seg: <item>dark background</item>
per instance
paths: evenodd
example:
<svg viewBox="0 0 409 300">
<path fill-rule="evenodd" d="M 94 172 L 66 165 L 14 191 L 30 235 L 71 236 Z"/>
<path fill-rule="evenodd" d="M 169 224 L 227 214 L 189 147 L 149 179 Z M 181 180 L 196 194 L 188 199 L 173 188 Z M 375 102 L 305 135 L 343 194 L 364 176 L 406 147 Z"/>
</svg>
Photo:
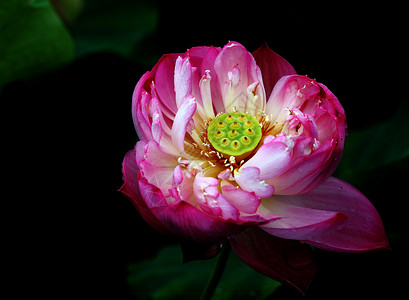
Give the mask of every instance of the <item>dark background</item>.
<svg viewBox="0 0 409 300">
<path fill-rule="evenodd" d="M 103 296 L 109 299 L 136 299 L 126 282 L 127 264 L 153 256 L 161 246 L 176 242 L 163 236 L 146 225 L 128 200 L 117 191 L 122 183 L 121 163 L 124 155 L 138 140 L 132 124 L 130 107 L 133 89 L 141 75 L 152 68 L 109 51 L 101 51 L 80 57 L 63 68 L 28 79 L 12 82 L 2 90 L 3 116 L 8 128 L 14 129 L 6 148 L 11 150 L 12 156 L 4 162 L 12 166 L 9 202 L 17 203 L 17 214 L 9 223 L 10 228 L 18 228 L 18 235 L 13 235 L 17 257 L 11 261 L 15 266 L 13 276 L 20 283 L 14 294 L 30 291 L 57 299 L 67 295 L 95 299 Z M 157 60 L 163 53 L 184 52 L 193 46 L 206 45 L 223 46 L 230 40 L 241 42 L 251 53 L 265 42 L 275 51 L 288 60 L 299 74 L 305 74 L 328 86 L 340 100 L 346 110 L 349 131 L 358 130 L 389 119 L 408 97 L 407 84 L 406 31 L 404 27 L 404 7 L 373 3 L 369 6 L 303 2 L 234 2 L 222 7 L 220 2 L 179 3 L 168 1 L 157 2 L 158 22 L 155 32 L 142 43 Z M 367 182 L 359 187 L 378 209 L 388 233 L 392 249 L 359 254 L 334 253 L 317 249 L 315 253 L 318 266 L 318 273 L 307 294 L 307 299 L 331 299 L 345 297 L 388 297 L 392 299 L 406 293 L 408 259 L 407 254 L 408 244 L 405 206 L 408 198 L 404 193 L 408 167 L 406 160 L 383 171 L 378 180 Z M 282 286 L 270 299 L 303 298 L 292 290 Z M 408 138 L 407 132 L 402 132 L 402 138 Z"/>
</svg>

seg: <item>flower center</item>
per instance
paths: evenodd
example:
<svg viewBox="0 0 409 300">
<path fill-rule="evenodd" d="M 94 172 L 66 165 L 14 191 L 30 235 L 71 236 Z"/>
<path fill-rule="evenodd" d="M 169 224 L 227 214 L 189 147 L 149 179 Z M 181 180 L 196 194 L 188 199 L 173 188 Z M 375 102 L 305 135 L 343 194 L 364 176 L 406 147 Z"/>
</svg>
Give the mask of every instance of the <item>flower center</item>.
<svg viewBox="0 0 409 300">
<path fill-rule="evenodd" d="M 214 148 L 221 153 L 230 156 L 240 156 L 255 149 L 260 141 L 262 136 L 262 131 L 259 122 L 252 116 L 246 113 L 232 112 L 230 113 L 225 113 L 218 116 L 209 123 L 207 130 L 207 138 Z"/>
</svg>

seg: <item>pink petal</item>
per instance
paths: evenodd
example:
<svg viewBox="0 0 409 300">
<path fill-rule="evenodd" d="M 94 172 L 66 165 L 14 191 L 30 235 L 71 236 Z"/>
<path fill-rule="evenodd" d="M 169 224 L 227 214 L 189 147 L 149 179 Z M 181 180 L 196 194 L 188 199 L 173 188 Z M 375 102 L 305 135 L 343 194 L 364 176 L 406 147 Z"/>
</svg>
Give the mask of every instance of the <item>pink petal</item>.
<svg viewBox="0 0 409 300">
<path fill-rule="evenodd" d="M 166 136 L 171 136 L 171 130 L 169 126 L 165 120 L 165 118 L 162 112 L 162 107 L 159 101 L 156 97 L 152 97 L 152 98 L 149 104 L 149 108 L 151 112 L 157 112 L 159 115 L 161 127 Z M 173 121 L 174 117 L 174 115 L 172 119 Z"/>
<path fill-rule="evenodd" d="M 197 242 L 198 243 L 215 243 L 223 241 L 243 229 L 239 226 L 225 222 L 199 210 L 188 203 L 181 201 L 174 205 L 152 207 L 151 209 L 154 214 L 167 228 L 174 236 Z M 147 194 L 152 194 L 160 198 L 164 196 L 150 191 L 150 189 L 154 188 L 147 183 L 140 181 L 140 189 L 147 189 Z M 159 198 L 157 202 L 162 202 Z"/>
<path fill-rule="evenodd" d="M 214 187 L 219 185 L 219 181 L 215 178 L 211 177 L 206 177 L 200 174 L 195 177 L 193 190 L 197 202 L 202 209 L 202 210 L 215 216 L 220 216 L 222 211 L 220 207 L 216 205 L 215 201 L 209 197 L 206 198 L 205 196 L 212 192 L 216 192 L 216 194 L 213 194 L 213 198 L 218 196 L 217 191 L 211 190 L 207 188 L 212 186 Z"/>
<path fill-rule="evenodd" d="M 270 96 L 266 106 L 266 113 L 271 115 L 273 121 L 283 122 L 288 117 L 288 109 L 299 108 L 304 104 L 306 100 L 315 97 L 319 99 L 321 90 L 318 84 L 313 80 L 306 76 L 296 75 L 288 75 L 280 78 L 277 82 Z"/>
<path fill-rule="evenodd" d="M 172 188 L 172 183 L 173 173 L 175 168 L 178 164 L 177 157 L 174 156 L 163 151 L 162 147 L 155 141 L 149 141 L 144 148 L 144 152 L 143 159 L 138 159 L 138 165 L 140 169 L 142 176 L 146 178 L 150 184 L 154 185 L 167 195 L 168 190 Z M 137 145 L 141 144 L 139 141 Z M 138 150 L 141 148 L 138 146 Z M 137 155 L 140 157 L 140 154 Z"/>
<path fill-rule="evenodd" d="M 257 167 L 260 171 L 259 180 L 267 180 L 277 176 L 285 170 L 289 165 L 291 161 L 291 154 L 286 144 L 279 142 L 273 141 L 270 142 L 261 146 L 255 155 L 242 166 L 242 170 L 249 167 Z"/>
<path fill-rule="evenodd" d="M 189 57 L 183 59 L 179 56 L 176 61 L 175 65 L 174 76 L 174 82 L 176 98 L 176 104 L 179 109 L 187 97 L 189 97 L 192 93 L 192 70 L 190 62 Z"/>
<path fill-rule="evenodd" d="M 274 192 L 274 187 L 264 182 L 259 180 L 260 173 L 260 169 L 256 167 L 245 167 L 247 168 L 242 168 L 238 171 L 235 171 L 234 176 L 235 179 L 242 189 L 248 192 L 254 192 L 257 197 L 265 198 L 271 196 Z"/>
<path fill-rule="evenodd" d="M 162 127 L 159 112 L 160 111 L 156 110 L 152 117 L 152 136 L 154 140 L 159 144 L 162 137 Z"/>
<path fill-rule="evenodd" d="M 196 102 L 194 97 L 188 97 L 182 104 L 178 110 L 172 127 L 172 141 L 179 153 L 184 154 L 184 141 L 188 126 L 188 124 L 191 120 L 196 110 Z"/>
<path fill-rule="evenodd" d="M 212 75 L 212 77 L 216 76 L 214 69 L 214 63 L 217 57 L 221 50 L 222 49 L 218 48 L 211 46 L 213 47 L 210 47 L 204 56 L 201 64 L 200 69 L 202 75 L 205 74 L 205 73 L 208 69 Z"/>
<path fill-rule="evenodd" d="M 210 47 L 208 51 L 203 59 L 202 64 L 200 69 L 202 75 L 208 71 L 210 78 L 211 76 L 210 86 L 211 98 L 213 102 L 213 106 L 215 110 L 215 114 L 220 112 L 224 112 L 224 105 L 222 99 L 221 91 L 217 75 L 214 66 L 215 61 L 220 52 L 220 48 Z"/>
<path fill-rule="evenodd" d="M 329 211 L 338 211 L 343 213 L 348 216 L 348 220 L 343 226 L 331 231 L 324 235 L 306 241 L 314 246 L 335 251 L 358 252 L 381 248 L 389 248 L 386 234 L 380 216 L 368 199 L 352 186 L 347 183 L 335 178 L 331 177 L 310 193 L 297 196 L 291 198 L 291 204 L 317 209 L 321 209 Z"/>
<path fill-rule="evenodd" d="M 174 58 L 170 55 L 164 55 L 159 61 L 156 66 L 156 72 L 154 80 L 157 93 L 162 104 L 174 115 L 176 116 L 177 110 L 174 81 L 174 71 L 175 67 Z"/>
<path fill-rule="evenodd" d="M 192 77 L 191 81 L 192 85 L 191 90 L 191 95 L 196 98 L 198 112 L 202 118 L 203 119 L 207 119 L 207 115 L 205 113 L 203 100 L 201 94 L 200 84 L 202 76 L 201 76 L 199 71 L 196 67 L 192 67 L 191 69 Z"/>
<path fill-rule="evenodd" d="M 295 108 L 291 110 L 294 115 L 299 122 L 303 125 L 303 132 L 305 132 L 308 137 L 318 138 L 318 129 L 313 117 L 309 114 L 305 114 L 300 111 L 299 109 Z"/>
<path fill-rule="evenodd" d="M 323 90 L 325 93 L 325 98 L 327 98 L 330 102 L 331 104 L 334 108 L 334 113 L 337 115 L 341 116 L 345 116 L 345 112 L 344 109 L 338 99 L 324 84 L 320 83 L 319 84 L 319 85 Z"/>
<path fill-rule="evenodd" d="M 173 168 L 166 168 L 155 165 L 150 164 L 146 161 L 142 161 L 139 165 L 140 170 L 141 174 L 148 182 L 156 187 L 162 191 L 167 197 L 168 191 L 172 188 Z"/>
<path fill-rule="evenodd" d="M 262 80 L 261 73 L 258 67 L 256 65 L 256 73 L 259 78 L 258 79 L 259 81 L 254 82 L 248 85 L 246 92 L 247 92 L 246 99 L 246 105 L 244 110 L 243 111 L 247 112 L 253 115 L 256 115 L 260 110 L 264 110 L 264 109 L 266 105 L 266 99 L 265 92 Z M 251 65 L 250 60 L 249 63 Z"/>
<path fill-rule="evenodd" d="M 234 222 L 238 220 L 240 213 L 236 207 L 235 207 L 226 199 L 222 193 L 220 193 L 217 187 L 210 187 L 205 190 L 205 191 L 208 195 L 204 197 L 207 199 L 207 203 L 211 203 L 212 202 L 214 203 L 220 208 L 221 212 L 219 216 L 218 217 L 225 221 Z"/>
<path fill-rule="evenodd" d="M 147 108 L 141 104 L 142 101 L 140 101 L 136 103 L 136 110 L 135 123 L 135 128 L 140 139 L 141 140 L 152 140 L 151 125 L 148 117 L 146 117 L 147 112 Z M 142 99 L 150 97 L 150 95 L 145 91 L 143 91 L 141 97 Z M 143 101 L 144 102 L 147 100 Z"/>
<path fill-rule="evenodd" d="M 183 174 L 180 165 L 177 165 L 174 170 L 173 175 L 172 183 L 172 187 L 169 191 L 169 192 L 174 199 L 176 199 L 177 202 L 182 200 L 181 199 L 179 194 L 180 192 L 180 185 L 182 184 L 183 180 Z"/>
<path fill-rule="evenodd" d="M 256 213 L 248 214 L 242 213 L 240 214 L 238 222 L 235 223 L 239 224 L 243 226 L 250 225 L 257 225 L 268 222 L 269 221 L 273 219 L 280 218 L 276 216 L 275 215 L 270 217 L 264 215 L 264 214 L 257 212 Z"/>
<path fill-rule="evenodd" d="M 177 156 L 164 152 L 167 150 L 162 147 L 156 142 L 155 141 L 151 141 L 146 144 L 144 151 L 144 161 L 152 165 L 163 168 L 170 168 L 173 170 L 178 163 L 177 158 Z"/>
<path fill-rule="evenodd" d="M 199 84 L 203 107 L 205 112 L 206 116 L 211 118 L 215 118 L 215 117 L 212 100 L 211 89 L 211 81 L 212 79 L 209 74 L 211 72 L 207 71 L 203 76 L 200 81 Z"/>
<path fill-rule="evenodd" d="M 124 159 L 124 174 L 125 184 L 120 190 L 131 199 L 144 219 L 154 228 L 166 234 L 196 242 L 205 244 L 221 242 L 242 230 L 241 226 L 237 226 L 230 223 L 226 223 L 207 214 L 194 207 L 188 203 L 182 201 L 169 205 L 162 194 L 161 190 L 150 184 L 145 178 L 141 177 L 137 181 L 135 177 L 136 165 L 132 160 L 134 154 L 131 150 Z M 139 190 L 142 197 L 139 197 L 138 187 L 135 183 L 139 183 Z"/>
<path fill-rule="evenodd" d="M 232 171 L 229 169 L 225 169 L 225 170 L 221 172 L 218 174 L 218 178 L 228 181 L 234 180 L 234 177 L 232 175 Z"/>
<path fill-rule="evenodd" d="M 182 183 L 183 179 L 183 174 L 180 165 L 177 165 L 174 170 L 173 175 L 173 185 L 176 186 L 180 185 Z"/>
<path fill-rule="evenodd" d="M 230 111 L 233 106 L 244 112 L 246 106 L 247 96 L 247 87 L 254 82 L 258 81 L 257 71 L 257 67 L 254 59 L 248 51 L 240 44 L 236 42 L 229 42 L 218 55 L 215 61 L 214 66 L 218 79 L 222 94 L 222 98 L 224 105 L 224 111 Z"/>
<path fill-rule="evenodd" d="M 222 181 L 222 192 L 224 197 L 231 203 L 240 211 L 245 213 L 252 214 L 256 212 L 258 207 L 260 204 L 260 198 L 253 193 L 248 192 L 234 186 L 226 181 Z"/>
<path fill-rule="evenodd" d="M 159 102 L 157 98 L 152 98 L 149 106 L 150 112 L 154 112 L 152 116 L 152 136 L 155 141 L 160 145 L 163 152 L 168 153 L 175 156 L 180 156 L 180 152 L 176 150 L 176 149 L 172 142 L 171 137 L 171 130 L 169 127 L 168 123 L 165 119 L 164 115 L 162 113 L 161 108 Z M 171 120 L 170 125 L 174 124 Z"/>
<path fill-rule="evenodd" d="M 218 217 L 224 220 L 237 220 L 239 215 L 239 211 L 230 203 L 227 200 L 219 191 L 217 187 L 219 185 L 219 181 L 215 178 L 211 177 L 206 177 L 199 173 L 195 178 L 193 188 L 196 200 L 202 210 L 216 217 Z"/>
<path fill-rule="evenodd" d="M 203 60 L 206 55 L 211 47 L 205 46 L 196 46 L 198 47 L 193 47 L 187 50 L 187 53 L 191 60 L 192 66 L 196 67 L 201 74 L 203 75 L 204 74 L 200 72 Z"/>
<path fill-rule="evenodd" d="M 147 146 L 148 143 L 145 141 L 138 141 L 135 146 L 134 148 L 135 152 L 135 157 L 137 165 L 139 165 L 145 158 L 145 150 Z"/>
<path fill-rule="evenodd" d="M 275 187 L 275 193 L 279 195 L 291 195 L 305 193 L 310 191 L 331 175 L 326 172 L 328 164 L 333 162 L 331 158 L 335 144 L 331 140 L 321 146 L 316 150 L 311 153 L 307 152 L 304 156 L 293 157 L 290 166 L 280 175 L 267 182 Z M 298 153 L 299 151 L 298 143 L 303 143 L 303 140 L 299 140 L 295 148 Z"/>
<path fill-rule="evenodd" d="M 265 275 L 290 286 L 296 289 L 302 293 L 305 293 L 307 288 L 314 277 L 316 272 L 316 268 L 310 247 L 297 241 L 281 239 L 270 235 L 256 227 L 252 227 L 247 230 L 231 238 L 230 242 L 238 257 L 255 270 Z"/>
<path fill-rule="evenodd" d="M 125 156 L 123 161 L 122 168 L 124 183 L 119 191 L 125 195 L 131 202 L 135 207 L 144 220 L 152 227 L 158 231 L 164 234 L 169 234 L 169 231 L 165 225 L 157 218 L 155 216 L 148 207 L 142 197 L 139 190 L 138 179 L 138 169 L 135 158 L 135 151 L 129 151 Z"/>
<path fill-rule="evenodd" d="M 137 118 L 137 105 L 141 98 L 143 90 L 144 91 L 145 91 L 143 87 L 145 83 L 151 75 L 151 72 L 146 72 L 139 80 L 134 90 L 132 98 L 132 117 L 134 125 L 138 133 L 138 124 L 139 122 Z"/>
<path fill-rule="evenodd" d="M 295 196 L 275 196 L 275 195 L 267 199 L 263 199 L 263 205 L 272 212 L 282 217 L 278 220 L 274 220 L 266 224 L 260 225 L 260 228 L 272 235 L 287 239 L 304 240 L 313 238 L 327 233 L 345 223 L 347 216 L 338 212 L 314 209 L 288 204 L 286 201 L 286 197 L 297 197 Z"/>
<path fill-rule="evenodd" d="M 261 70 L 265 89 L 267 98 L 269 97 L 277 81 L 283 76 L 287 75 L 296 74 L 296 72 L 289 62 L 270 49 L 267 44 L 264 44 L 255 51 L 252 54 Z"/>
</svg>

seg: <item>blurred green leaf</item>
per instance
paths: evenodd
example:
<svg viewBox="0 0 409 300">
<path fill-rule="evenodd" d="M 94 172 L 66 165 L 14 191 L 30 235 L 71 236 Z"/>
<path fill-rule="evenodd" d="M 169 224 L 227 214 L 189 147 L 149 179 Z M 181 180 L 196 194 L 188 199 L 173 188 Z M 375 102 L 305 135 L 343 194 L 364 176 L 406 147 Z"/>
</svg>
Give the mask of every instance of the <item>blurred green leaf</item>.
<svg viewBox="0 0 409 300">
<path fill-rule="evenodd" d="M 158 17 L 157 9 L 152 1 L 116 0 L 108 0 L 102 1 L 90 0 L 84 2 L 84 11 L 72 25 L 73 33 L 76 45 L 76 49 L 77 57 L 94 52 L 101 51 L 111 51 L 144 64 L 150 65 L 157 60 L 156 56 L 152 57 L 152 43 L 147 42 L 156 28 Z"/>
<path fill-rule="evenodd" d="M 129 272 L 128 281 L 138 299 L 153 299 L 158 300 L 171 299 L 198 299 L 214 267 L 215 260 L 197 261 L 182 264 L 182 256 L 180 248 L 176 246 L 164 247 L 157 257 L 151 260 L 129 265 Z M 281 284 L 253 270 L 242 262 L 232 251 L 230 254 L 224 273 L 212 299 L 216 300 L 237 299 L 262 299 L 266 297 L 276 290 Z"/>
<path fill-rule="evenodd" d="M 25 78 L 55 69 L 65 63 L 69 62 L 74 56 L 74 46 L 70 35 L 53 9 L 48 0 L 9 0 L 0 2 L 0 88 L 13 80 Z"/>
<path fill-rule="evenodd" d="M 350 132 L 347 137 L 343 156 L 340 164 L 334 176 L 350 181 L 357 179 L 364 174 L 369 177 L 371 172 L 375 175 L 377 171 L 386 168 L 403 160 L 409 158 L 409 124 L 407 117 L 409 114 L 409 108 L 407 104 L 403 104 L 398 110 L 395 116 L 387 121 L 377 124 L 369 128 L 357 131 Z"/>
</svg>

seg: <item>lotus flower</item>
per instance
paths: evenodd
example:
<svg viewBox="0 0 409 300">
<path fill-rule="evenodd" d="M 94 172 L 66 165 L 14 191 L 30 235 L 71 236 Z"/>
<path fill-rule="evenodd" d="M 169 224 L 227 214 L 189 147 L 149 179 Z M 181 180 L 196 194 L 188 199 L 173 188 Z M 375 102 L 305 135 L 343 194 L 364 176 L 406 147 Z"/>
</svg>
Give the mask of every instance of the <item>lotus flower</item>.
<svg viewBox="0 0 409 300">
<path fill-rule="evenodd" d="M 331 176 L 339 162 L 343 151 L 346 133 L 345 112 L 337 98 L 327 87 L 313 79 L 297 74 L 289 63 L 265 45 L 251 54 L 238 42 L 230 42 L 222 48 L 212 47 L 194 47 L 183 53 L 164 55 L 150 72 L 145 73 L 136 85 L 132 103 L 132 117 L 139 139 L 134 149 L 126 154 L 123 163 L 124 184 L 121 190 L 132 202 L 146 222 L 162 233 L 186 240 L 203 248 L 229 241 L 233 249 L 244 262 L 259 272 L 304 291 L 316 273 L 310 247 L 306 244 L 333 251 L 358 252 L 389 247 L 380 216 L 367 198 L 351 185 Z"/>
</svg>

